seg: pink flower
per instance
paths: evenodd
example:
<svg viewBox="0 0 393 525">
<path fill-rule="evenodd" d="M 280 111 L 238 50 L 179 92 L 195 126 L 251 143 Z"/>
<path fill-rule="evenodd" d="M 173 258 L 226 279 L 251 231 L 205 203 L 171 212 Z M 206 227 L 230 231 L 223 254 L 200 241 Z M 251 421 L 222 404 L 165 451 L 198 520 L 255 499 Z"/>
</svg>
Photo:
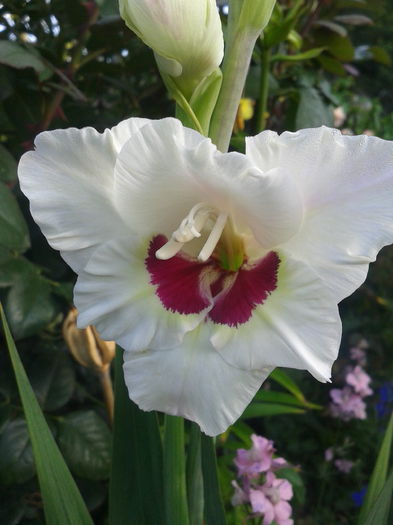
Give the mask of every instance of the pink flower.
<svg viewBox="0 0 393 525">
<path fill-rule="evenodd" d="M 348 385 L 352 386 L 352 387 L 356 393 L 363 397 L 370 396 L 373 392 L 373 390 L 369 388 L 369 384 L 371 380 L 370 376 L 365 372 L 361 366 L 357 365 L 353 370 L 346 375 L 346 381 Z"/>
<path fill-rule="evenodd" d="M 333 389 L 329 392 L 333 403 L 330 404 L 330 411 L 333 416 L 346 421 L 354 418 L 359 419 L 366 419 L 366 406 L 360 395 L 353 391 L 351 387 L 347 386 L 342 389 Z"/>
<path fill-rule="evenodd" d="M 250 478 L 254 478 L 258 477 L 260 473 L 270 470 L 276 470 L 287 465 L 287 462 L 282 458 L 273 458 L 273 454 L 275 450 L 273 446 L 273 442 L 263 437 L 252 434 L 251 438 L 253 443 L 252 448 L 248 450 L 244 449 L 238 449 L 234 462 L 238 470 L 238 475 Z"/>
<path fill-rule="evenodd" d="M 272 472 L 268 472 L 266 476 L 266 480 L 264 484 L 256 489 L 250 489 L 250 500 L 253 512 L 258 515 L 263 516 L 263 525 L 269 525 L 274 521 L 279 525 L 293 525 L 293 521 L 290 517 L 292 513 L 292 509 L 288 501 L 293 497 L 292 485 L 286 480 L 277 478 Z"/>
<path fill-rule="evenodd" d="M 352 461 L 344 459 L 336 459 L 334 462 L 334 464 L 339 471 L 346 474 L 350 472 L 352 469 L 354 464 Z"/>
<path fill-rule="evenodd" d="M 329 462 L 330 460 L 331 462 L 334 456 L 333 448 L 331 447 L 325 450 L 325 461 Z"/>
</svg>

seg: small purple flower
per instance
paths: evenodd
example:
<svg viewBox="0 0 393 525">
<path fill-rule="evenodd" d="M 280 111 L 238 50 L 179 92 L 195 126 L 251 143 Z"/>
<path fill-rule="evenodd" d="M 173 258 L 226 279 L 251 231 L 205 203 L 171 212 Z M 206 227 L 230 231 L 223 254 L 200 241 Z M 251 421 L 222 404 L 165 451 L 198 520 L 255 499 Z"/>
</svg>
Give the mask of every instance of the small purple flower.
<svg viewBox="0 0 393 525">
<path fill-rule="evenodd" d="M 292 513 L 291 505 L 287 502 L 293 497 L 292 485 L 287 480 L 277 478 L 272 472 L 268 472 L 266 476 L 266 480 L 264 484 L 256 488 L 250 490 L 250 500 L 253 512 L 257 515 L 263 516 L 263 525 L 269 525 L 274 521 L 279 525 L 292 525 L 293 521 L 290 517 Z"/>
<path fill-rule="evenodd" d="M 335 467 L 341 472 L 346 474 L 350 473 L 354 465 L 355 464 L 351 461 L 346 459 L 336 459 L 334 462 Z"/>
<path fill-rule="evenodd" d="M 363 397 L 370 396 L 373 392 L 373 390 L 369 388 L 369 384 L 371 380 L 370 376 L 365 372 L 361 366 L 357 365 L 346 376 L 346 383 L 352 387 L 356 393 Z"/>
</svg>

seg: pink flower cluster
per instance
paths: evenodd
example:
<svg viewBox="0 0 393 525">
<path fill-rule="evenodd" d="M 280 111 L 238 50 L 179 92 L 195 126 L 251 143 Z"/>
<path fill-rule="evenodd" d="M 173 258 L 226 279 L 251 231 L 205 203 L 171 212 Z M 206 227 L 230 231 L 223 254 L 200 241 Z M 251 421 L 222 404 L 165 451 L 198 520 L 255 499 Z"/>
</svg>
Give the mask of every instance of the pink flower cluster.
<svg viewBox="0 0 393 525">
<path fill-rule="evenodd" d="M 247 504 L 251 505 L 253 516 L 263 516 L 262 525 L 269 525 L 274 522 L 278 525 L 293 525 L 293 520 L 291 519 L 292 509 L 288 502 L 293 496 L 292 486 L 289 481 L 277 477 L 275 472 L 279 469 L 289 465 L 283 458 L 273 458 L 275 450 L 272 441 L 254 434 L 251 437 L 253 444 L 250 450 L 238 449 L 234 462 L 236 466 L 240 480 L 240 485 L 235 481 L 231 482 L 236 490 L 231 500 L 233 505 Z"/>
<path fill-rule="evenodd" d="M 373 393 L 372 389 L 368 386 L 372 378 L 365 372 L 361 365 L 365 365 L 365 354 L 363 348 L 352 348 L 350 351 L 351 358 L 357 362 L 356 366 L 353 366 L 348 369 L 345 378 L 345 386 L 341 389 L 332 389 L 330 392 L 331 402 L 329 406 L 329 411 L 332 416 L 347 421 L 354 419 L 366 419 L 366 405 L 363 399 Z"/>
</svg>

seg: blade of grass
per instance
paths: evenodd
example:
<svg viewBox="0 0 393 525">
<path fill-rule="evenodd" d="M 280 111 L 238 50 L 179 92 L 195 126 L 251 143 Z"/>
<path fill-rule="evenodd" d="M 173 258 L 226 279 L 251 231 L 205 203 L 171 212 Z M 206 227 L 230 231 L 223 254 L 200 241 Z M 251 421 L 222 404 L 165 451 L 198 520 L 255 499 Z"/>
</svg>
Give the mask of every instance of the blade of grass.
<svg viewBox="0 0 393 525">
<path fill-rule="evenodd" d="M 206 525 L 227 525 L 219 484 L 217 472 L 217 463 L 215 446 L 213 438 L 209 437 L 202 433 L 201 438 L 202 464 L 204 491 L 205 510 L 204 510 Z"/>
<path fill-rule="evenodd" d="M 270 374 L 269 379 L 272 379 L 278 383 L 294 395 L 297 399 L 303 403 L 306 401 L 304 395 L 296 384 L 283 370 L 277 368 Z"/>
<path fill-rule="evenodd" d="M 80 493 L 64 460 L 58 448 L 33 391 L 18 353 L 7 323 L 1 303 L 0 312 L 7 344 L 15 375 L 32 445 L 36 467 L 43 503 L 45 517 L 47 525 L 94 525 Z"/>
<path fill-rule="evenodd" d="M 185 459 L 184 436 L 184 420 L 180 417 L 165 415 L 164 443 L 163 468 L 164 490 L 166 525 L 189 525 L 189 519 L 186 489 Z"/>
<path fill-rule="evenodd" d="M 116 350 L 115 365 L 115 404 L 112 455 L 112 466 L 109 493 L 109 525 L 164 525 L 163 489 L 162 484 L 162 446 L 156 414 L 152 412 L 143 412 L 129 398 L 124 379 L 123 368 L 123 352 L 118 346 Z"/>
<path fill-rule="evenodd" d="M 369 514 L 384 486 L 386 481 L 389 464 L 393 433 L 393 413 L 392 413 L 383 439 L 371 477 L 367 492 L 358 519 L 358 525 L 364 525 Z"/>
</svg>

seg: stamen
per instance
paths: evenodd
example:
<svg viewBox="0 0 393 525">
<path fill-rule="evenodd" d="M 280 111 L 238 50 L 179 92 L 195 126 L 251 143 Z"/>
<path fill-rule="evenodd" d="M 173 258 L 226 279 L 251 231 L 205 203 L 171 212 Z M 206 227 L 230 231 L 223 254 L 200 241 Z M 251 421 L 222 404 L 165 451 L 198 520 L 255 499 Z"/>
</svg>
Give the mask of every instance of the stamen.
<svg viewBox="0 0 393 525">
<path fill-rule="evenodd" d="M 225 226 L 228 217 L 228 213 L 220 213 L 213 228 L 212 229 L 208 238 L 205 244 L 199 254 L 197 259 L 204 263 L 212 254 L 220 238 Z"/>
<path fill-rule="evenodd" d="M 169 259 L 178 253 L 182 248 L 185 243 L 197 238 L 201 237 L 201 232 L 209 218 L 215 219 L 215 223 L 204 246 L 199 254 L 198 259 L 201 261 L 205 261 L 210 257 L 213 252 L 215 247 L 219 240 L 228 217 L 227 213 L 218 213 L 217 209 L 204 202 L 195 205 L 181 222 L 179 227 L 173 232 L 170 240 L 155 253 L 157 259 L 165 260 Z"/>
</svg>

